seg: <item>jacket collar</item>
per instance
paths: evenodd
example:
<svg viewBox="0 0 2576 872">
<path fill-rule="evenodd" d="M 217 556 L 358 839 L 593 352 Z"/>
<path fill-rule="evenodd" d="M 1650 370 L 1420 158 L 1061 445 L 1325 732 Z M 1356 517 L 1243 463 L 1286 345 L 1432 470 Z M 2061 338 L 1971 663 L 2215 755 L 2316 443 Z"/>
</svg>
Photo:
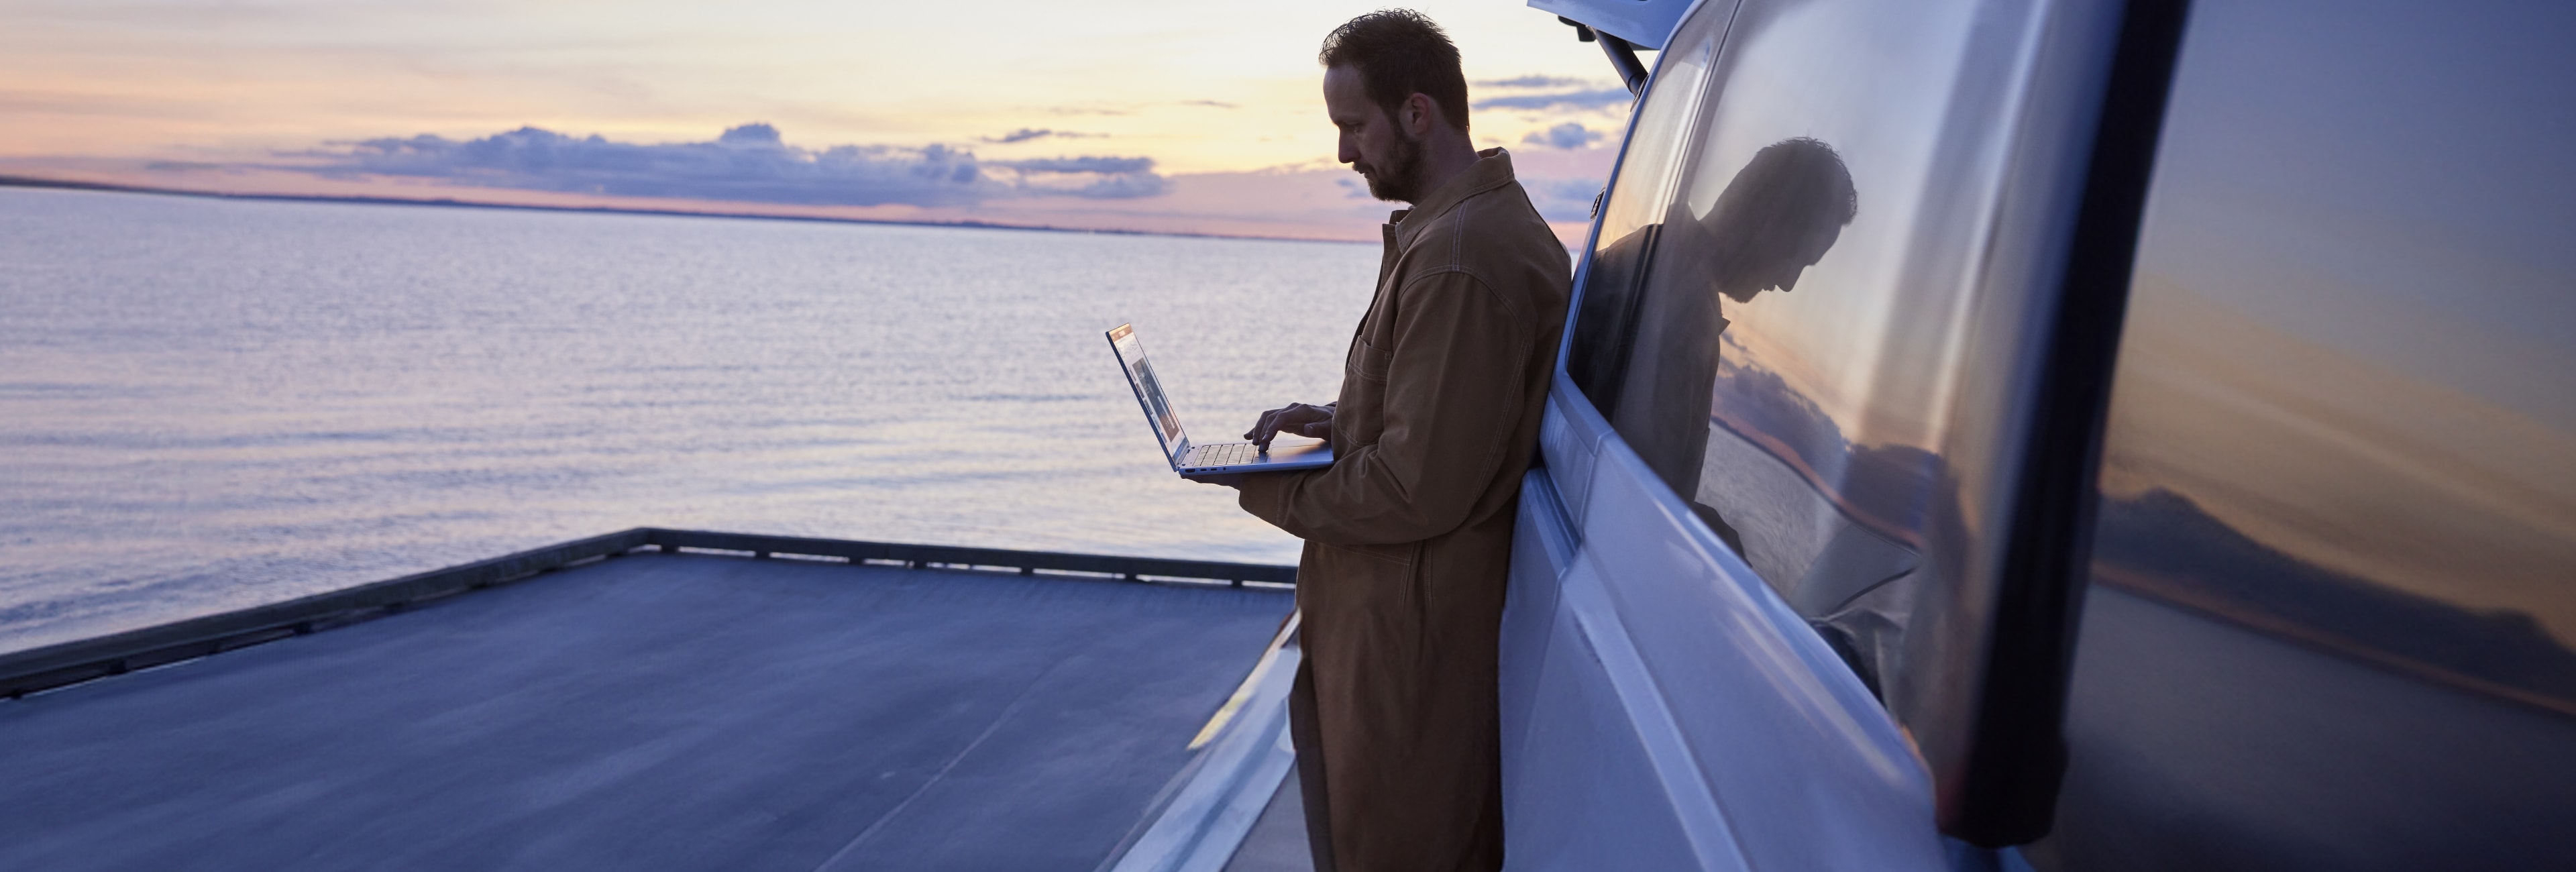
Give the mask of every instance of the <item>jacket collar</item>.
<svg viewBox="0 0 2576 872">
<path fill-rule="evenodd" d="M 1478 152 L 1479 160 L 1416 203 L 1412 208 L 1392 211 L 1387 228 L 1389 243 L 1398 248 L 1409 247 L 1422 229 L 1469 198 L 1513 182 L 1515 179 L 1508 152 L 1499 146 Z"/>
</svg>

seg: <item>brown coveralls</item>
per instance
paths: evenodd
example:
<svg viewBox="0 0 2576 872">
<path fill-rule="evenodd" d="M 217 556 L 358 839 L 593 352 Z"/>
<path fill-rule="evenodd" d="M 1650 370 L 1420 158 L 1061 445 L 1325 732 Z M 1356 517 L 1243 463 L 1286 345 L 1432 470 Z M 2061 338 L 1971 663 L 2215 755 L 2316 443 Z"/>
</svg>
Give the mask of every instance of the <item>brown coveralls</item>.
<svg viewBox="0 0 2576 872">
<path fill-rule="evenodd" d="M 1490 148 L 1469 168 L 1389 223 L 1376 297 L 1355 333 L 1333 422 L 1334 466 L 1315 471 L 1246 476 L 1239 501 L 1246 511 L 1306 540 L 1298 575 L 1304 662 L 1296 708 L 1313 714 L 1299 729 L 1320 743 L 1322 791 L 1308 774 L 1307 796 L 1322 796 L 1336 872 L 1437 872 L 1500 869 L 1502 857 L 1497 686 L 1498 636 L 1519 483 L 1531 461 L 1570 292 L 1569 256 L 1514 179 L 1508 153 Z"/>
</svg>

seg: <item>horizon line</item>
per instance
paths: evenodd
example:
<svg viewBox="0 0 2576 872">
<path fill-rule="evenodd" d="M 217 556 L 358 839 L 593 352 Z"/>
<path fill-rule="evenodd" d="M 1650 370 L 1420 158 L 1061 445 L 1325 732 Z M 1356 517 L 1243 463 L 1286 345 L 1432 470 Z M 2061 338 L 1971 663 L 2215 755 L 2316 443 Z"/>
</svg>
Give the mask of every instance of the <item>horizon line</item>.
<svg viewBox="0 0 2576 872">
<path fill-rule="evenodd" d="M 454 198 L 416 198 L 360 195 L 274 194 L 210 191 L 5 174 L 0 174 L 0 187 L 90 191 L 233 200 L 411 206 L 741 219 L 1081 234 L 1305 242 L 1337 244 L 1369 244 L 1364 241 L 1257 235 L 1069 227 L 1041 224 L 1020 224 L 971 220 L 948 221 L 889 219 L 639 207 L 550 205 L 480 201 Z"/>
</svg>

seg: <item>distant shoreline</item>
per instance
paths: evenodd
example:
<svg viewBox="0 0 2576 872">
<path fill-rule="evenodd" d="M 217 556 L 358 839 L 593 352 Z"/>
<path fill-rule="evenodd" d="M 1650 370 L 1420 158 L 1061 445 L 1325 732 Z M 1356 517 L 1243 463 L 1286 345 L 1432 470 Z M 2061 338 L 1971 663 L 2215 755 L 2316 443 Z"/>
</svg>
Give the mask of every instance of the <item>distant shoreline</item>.
<svg viewBox="0 0 2576 872">
<path fill-rule="evenodd" d="M 393 197 L 232 193 L 80 181 L 0 174 L 0 187 L 10 187 L 128 193 L 231 200 L 442 207 L 580 213 L 749 219 L 825 223 L 1045 232 L 1077 234 L 1361 244 L 1350 241 L 1271 236 L 1112 229 L 1092 229 L 976 221 L 919 221 L 630 207 L 596 206 L 564 206 L 498 203 L 446 198 L 425 199 Z"/>
</svg>

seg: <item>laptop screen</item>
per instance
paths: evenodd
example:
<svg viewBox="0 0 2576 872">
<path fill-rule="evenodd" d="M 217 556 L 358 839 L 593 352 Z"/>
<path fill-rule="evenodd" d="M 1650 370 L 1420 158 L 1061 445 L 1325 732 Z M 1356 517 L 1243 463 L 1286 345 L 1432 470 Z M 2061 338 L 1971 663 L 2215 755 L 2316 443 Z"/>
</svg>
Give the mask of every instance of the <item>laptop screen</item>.
<svg viewBox="0 0 2576 872">
<path fill-rule="evenodd" d="M 1111 342 L 1151 423 L 1154 427 L 1167 455 L 1175 454 L 1182 443 L 1183 430 L 1130 323 L 1107 332 Z"/>
</svg>

